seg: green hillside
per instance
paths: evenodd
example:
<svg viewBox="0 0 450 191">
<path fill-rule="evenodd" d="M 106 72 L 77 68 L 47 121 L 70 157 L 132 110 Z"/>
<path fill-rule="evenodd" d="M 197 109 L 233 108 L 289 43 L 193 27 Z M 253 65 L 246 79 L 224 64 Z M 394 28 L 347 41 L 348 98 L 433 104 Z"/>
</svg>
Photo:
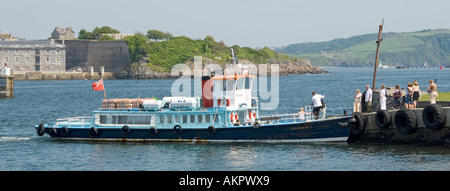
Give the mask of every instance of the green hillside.
<svg viewBox="0 0 450 191">
<path fill-rule="evenodd" d="M 239 60 L 247 60 L 257 64 L 268 63 L 269 60 L 293 60 L 295 59 L 282 54 L 280 55 L 266 47 L 262 49 L 257 50 L 247 47 L 241 47 L 237 45 L 229 47 L 224 44 L 224 42 L 216 42 L 210 35 L 203 39 L 196 40 L 183 36 L 173 37 L 169 38 L 164 41 L 152 41 L 142 34 L 137 34 L 133 36 L 125 38 L 130 50 L 130 58 L 132 65 L 138 66 L 137 62 L 145 62 L 150 69 L 161 72 L 170 70 L 174 65 L 187 62 L 186 61 L 193 60 L 194 56 L 202 56 L 220 64 L 230 63 L 232 59 L 231 49 L 232 47 L 236 56 Z"/>
<path fill-rule="evenodd" d="M 430 66 L 441 65 L 450 65 L 450 29 L 440 29 L 438 30 L 425 30 L 416 32 L 398 33 L 382 33 L 383 40 L 380 49 L 379 59 L 384 65 L 397 66 L 395 65 L 422 66 L 426 61 Z M 276 52 L 286 54 L 290 56 L 306 58 L 311 60 L 311 64 L 317 66 L 339 66 L 343 67 L 350 66 L 373 66 L 375 60 L 377 33 L 354 36 L 349 38 L 337 39 L 325 42 L 311 43 L 304 43 L 292 44 L 284 48 L 275 50 Z"/>
</svg>

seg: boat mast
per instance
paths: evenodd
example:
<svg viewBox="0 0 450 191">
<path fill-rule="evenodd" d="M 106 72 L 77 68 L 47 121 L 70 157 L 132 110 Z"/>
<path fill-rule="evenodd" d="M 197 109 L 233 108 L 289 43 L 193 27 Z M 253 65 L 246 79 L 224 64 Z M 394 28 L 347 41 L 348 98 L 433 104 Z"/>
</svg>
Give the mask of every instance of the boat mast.
<svg viewBox="0 0 450 191">
<path fill-rule="evenodd" d="M 384 39 L 381 39 L 381 34 L 383 27 L 384 23 L 384 19 L 383 18 L 382 23 L 383 24 L 379 25 L 379 27 L 378 40 L 376 41 L 377 45 L 376 56 L 375 61 L 374 72 L 373 79 L 372 90 L 375 90 L 376 75 L 378 62 L 379 54 L 379 49 L 381 42 Z"/>
<path fill-rule="evenodd" d="M 232 56 L 234 66 L 236 63 L 236 58 L 235 57 L 233 48 L 231 48 Z"/>
</svg>

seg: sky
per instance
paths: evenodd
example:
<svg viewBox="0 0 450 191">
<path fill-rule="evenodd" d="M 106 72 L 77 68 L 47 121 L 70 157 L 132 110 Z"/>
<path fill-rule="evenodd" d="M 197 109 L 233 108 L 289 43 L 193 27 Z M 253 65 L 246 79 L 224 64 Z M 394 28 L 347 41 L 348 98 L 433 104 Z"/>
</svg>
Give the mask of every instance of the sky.
<svg viewBox="0 0 450 191">
<path fill-rule="evenodd" d="M 72 26 L 77 36 L 81 28 L 91 31 L 96 27 L 107 26 L 117 29 L 122 33 L 128 33 L 133 34 L 137 32 L 146 33 L 150 28 L 172 33 L 175 36 L 185 36 L 195 39 L 203 39 L 210 34 L 216 41 L 224 41 L 227 46 L 235 45 L 252 47 L 253 48 L 286 46 L 294 43 L 327 41 L 337 38 L 346 38 L 356 35 L 378 32 L 378 27 L 384 18 L 384 27 L 383 32 L 410 32 L 428 29 L 450 29 L 450 1 L 445 0 L 319 0 L 177 0 L 53 0 L 8 0 L 0 3 L 0 33 L 8 34 L 29 40 L 36 39 L 48 39 L 56 26 L 63 27 Z"/>
</svg>

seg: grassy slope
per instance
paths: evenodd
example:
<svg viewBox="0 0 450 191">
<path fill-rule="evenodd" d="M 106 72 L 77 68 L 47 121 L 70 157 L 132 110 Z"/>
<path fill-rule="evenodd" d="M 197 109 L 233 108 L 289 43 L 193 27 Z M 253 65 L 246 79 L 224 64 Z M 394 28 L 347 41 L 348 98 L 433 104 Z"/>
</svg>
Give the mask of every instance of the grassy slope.
<svg viewBox="0 0 450 191">
<path fill-rule="evenodd" d="M 450 101 L 450 92 L 438 92 L 438 98 L 435 100 L 440 101 Z M 424 94 L 420 99 L 420 101 L 429 101 L 430 99 L 430 95 L 428 94 Z"/>
<path fill-rule="evenodd" d="M 446 40 L 449 37 L 441 35 L 450 35 L 450 29 L 441 29 L 439 30 L 426 30 L 417 32 L 399 33 L 382 33 L 383 42 L 380 47 L 380 60 L 389 62 L 390 65 L 408 64 L 421 65 L 426 61 L 430 64 L 448 64 L 449 58 L 445 49 L 441 54 L 437 52 L 443 47 L 447 47 L 447 45 L 442 43 L 442 39 Z M 313 65 L 326 66 L 339 64 L 345 66 L 360 65 L 372 65 L 375 59 L 376 47 L 376 35 L 372 34 L 356 36 L 345 39 L 336 39 L 328 42 L 296 44 L 288 46 L 285 50 L 278 50 L 290 56 L 297 56 L 311 59 Z M 325 54 L 320 50 L 326 50 Z"/>
</svg>

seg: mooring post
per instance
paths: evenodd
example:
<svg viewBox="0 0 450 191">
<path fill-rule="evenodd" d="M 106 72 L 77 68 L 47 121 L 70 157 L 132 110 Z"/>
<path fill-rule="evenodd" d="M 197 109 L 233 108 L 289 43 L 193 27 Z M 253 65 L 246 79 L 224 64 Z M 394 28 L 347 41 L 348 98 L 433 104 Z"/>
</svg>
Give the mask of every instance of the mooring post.
<svg viewBox="0 0 450 191">
<path fill-rule="evenodd" d="M 379 25 L 379 27 L 378 40 L 376 41 L 377 45 L 376 55 L 375 62 L 374 70 L 373 81 L 372 90 L 375 90 L 376 75 L 378 62 L 379 54 L 379 48 L 382 40 L 381 38 L 381 34 L 383 27 L 384 23 L 384 19 L 383 18 L 382 23 L 383 24 Z"/>
<path fill-rule="evenodd" d="M 9 69 L 5 63 L 5 65 L 4 67 L 0 69 L 0 97 L 14 97 L 14 77 L 10 68 Z"/>
</svg>

